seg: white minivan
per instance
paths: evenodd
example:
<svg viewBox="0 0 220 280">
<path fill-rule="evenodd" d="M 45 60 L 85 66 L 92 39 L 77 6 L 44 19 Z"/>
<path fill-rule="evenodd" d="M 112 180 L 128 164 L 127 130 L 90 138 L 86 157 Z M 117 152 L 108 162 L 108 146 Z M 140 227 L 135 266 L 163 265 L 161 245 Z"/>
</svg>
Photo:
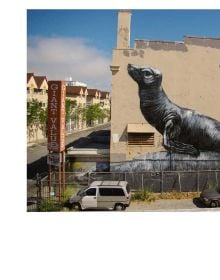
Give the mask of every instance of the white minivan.
<svg viewBox="0 0 220 280">
<path fill-rule="evenodd" d="M 131 193 L 130 188 L 127 181 L 94 181 L 88 186 L 83 188 L 70 198 L 69 202 L 74 208 L 77 207 L 81 210 L 88 209 L 99 209 L 120 210 L 124 210 L 130 205 L 131 197 Z"/>
</svg>

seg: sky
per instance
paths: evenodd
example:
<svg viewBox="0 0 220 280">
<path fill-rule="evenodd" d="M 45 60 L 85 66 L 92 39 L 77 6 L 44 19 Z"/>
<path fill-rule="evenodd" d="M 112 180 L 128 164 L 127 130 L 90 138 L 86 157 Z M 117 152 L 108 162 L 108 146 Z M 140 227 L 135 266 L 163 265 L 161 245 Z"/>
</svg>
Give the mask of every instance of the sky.
<svg viewBox="0 0 220 280">
<path fill-rule="evenodd" d="M 27 12 L 27 71 L 36 73 L 34 75 L 46 75 L 48 79 L 64 79 L 68 77 L 72 77 L 72 79 L 86 83 L 88 87 L 109 90 L 111 89 L 111 74 L 110 69 L 112 49 L 116 47 L 117 34 L 117 10 L 29 10 Z M 131 25 L 131 47 L 133 47 L 135 39 L 165 40 L 182 41 L 184 35 L 200 36 L 205 37 L 216 37 L 220 38 L 220 10 L 143 10 L 132 10 Z"/>
</svg>

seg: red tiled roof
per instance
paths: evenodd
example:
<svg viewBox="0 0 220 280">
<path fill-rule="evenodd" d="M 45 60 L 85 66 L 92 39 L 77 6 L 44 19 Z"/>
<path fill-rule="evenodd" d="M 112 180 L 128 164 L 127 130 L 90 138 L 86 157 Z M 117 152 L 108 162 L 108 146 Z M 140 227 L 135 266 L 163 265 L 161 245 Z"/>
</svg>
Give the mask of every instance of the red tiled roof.
<svg viewBox="0 0 220 280">
<path fill-rule="evenodd" d="M 95 97 L 96 96 L 96 92 L 100 93 L 99 92 L 97 89 L 87 89 L 88 93 L 88 97 L 89 96 Z"/>
<path fill-rule="evenodd" d="M 27 84 L 31 78 L 32 77 L 34 76 L 34 73 L 27 73 Z"/>
<path fill-rule="evenodd" d="M 34 73 L 27 73 L 27 84 L 32 77 L 33 77 L 36 83 L 38 89 L 39 88 L 40 88 L 44 80 L 46 80 L 47 83 L 47 79 L 46 76 L 35 76 Z"/>
<path fill-rule="evenodd" d="M 107 92 L 102 91 L 100 92 L 101 94 L 101 98 L 107 98 L 105 97 L 111 93 Z"/>
<path fill-rule="evenodd" d="M 76 95 L 80 94 L 81 89 L 83 90 L 83 94 L 84 92 L 86 88 L 87 87 L 77 86 L 66 86 L 66 94 L 76 94 Z"/>
<path fill-rule="evenodd" d="M 40 88 L 44 80 L 46 80 L 47 82 L 47 80 L 46 76 L 34 76 L 36 83 L 38 88 Z"/>
</svg>

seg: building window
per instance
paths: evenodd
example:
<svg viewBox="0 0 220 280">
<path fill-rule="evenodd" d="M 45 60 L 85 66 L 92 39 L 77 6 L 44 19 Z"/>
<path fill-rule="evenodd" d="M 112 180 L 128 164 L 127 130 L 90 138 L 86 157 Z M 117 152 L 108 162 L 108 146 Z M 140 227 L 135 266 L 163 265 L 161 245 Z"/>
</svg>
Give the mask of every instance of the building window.
<svg viewBox="0 0 220 280">
<path fill-rule="evenodd" d="M 154 146 L 154 133 L 134 133 L 129 132 L 128 135 L 128 145 L 132 146 L 135 145 L 150 146 Z"/>
<path fill-rule="evenodd" d="M 125 196 L 124 191 L 122 189 L 118 188 L 100 188 L 99 191 L 100 196 Z"/>
<path fill-rule="evenodd" d="M 34 91 L 33 90 L 32 88 L 27 88 L 27 93 L 30 94 Z"/>
</svg>

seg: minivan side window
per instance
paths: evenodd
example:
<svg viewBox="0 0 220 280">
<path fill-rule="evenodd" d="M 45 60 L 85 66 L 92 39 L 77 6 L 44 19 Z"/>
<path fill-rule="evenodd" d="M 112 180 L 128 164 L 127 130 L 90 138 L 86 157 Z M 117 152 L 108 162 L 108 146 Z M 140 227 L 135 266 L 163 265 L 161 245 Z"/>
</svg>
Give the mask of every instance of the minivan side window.
<svg viewBox="0 0 220 280">
<path fill-rule="evenodd" d="M 99 188 L 99 192 L 100 196 L 112 196 L 112 189 L 110 188 Z"/>
<path fill-rule="evenodd" d="M 116 196 L 125 196 L 123 189 L 115 188 L 113 188 L 112 191 L 113 194 L 111 195 Z"/>
<path fill-rule="evenodd" d="M 117 188 L 100 188 L 99 190 L 100 196 L 125 196 L 123 189 Z"/>
<path fill-rule="evenodd" d="M 96 188 L 91 188 L 87 190 L 86 193 L 87 196 L 95 196 L 96 194 Z"/>
</svg>

